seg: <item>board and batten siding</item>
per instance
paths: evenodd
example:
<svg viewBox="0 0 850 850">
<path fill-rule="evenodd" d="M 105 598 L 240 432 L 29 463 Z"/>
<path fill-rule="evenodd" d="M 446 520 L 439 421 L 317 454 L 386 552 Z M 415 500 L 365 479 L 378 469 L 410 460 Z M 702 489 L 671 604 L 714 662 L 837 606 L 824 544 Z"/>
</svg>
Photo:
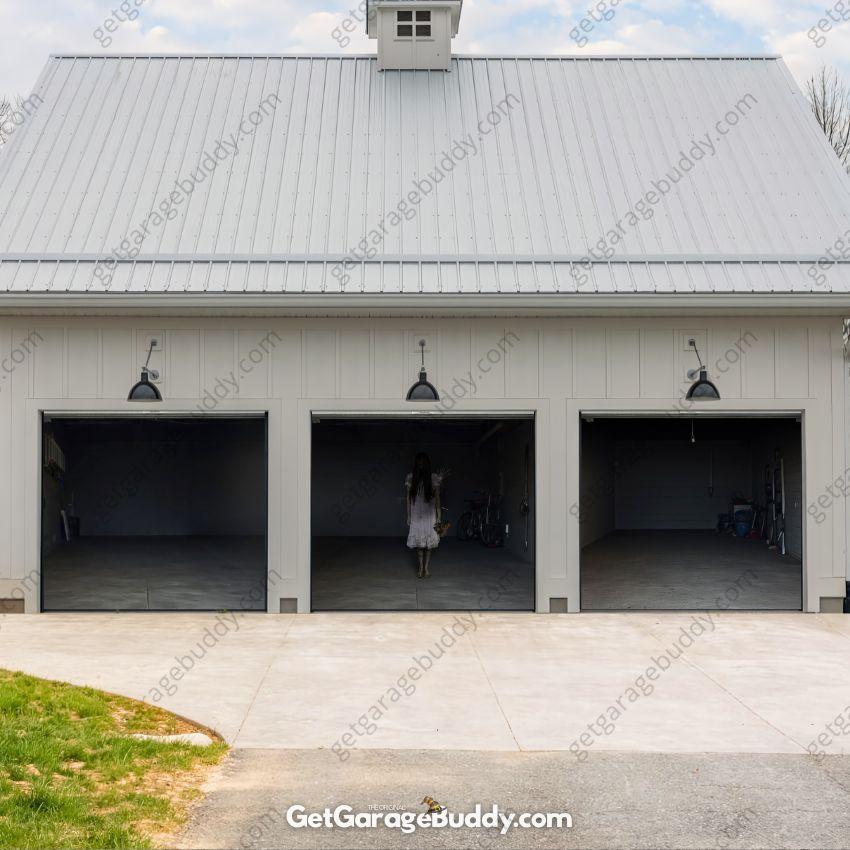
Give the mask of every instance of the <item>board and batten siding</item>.
<svg viewBox="0 0 850 850">
<path fill-rule="evenodd" d="M 309 463 L 311 411 L 411 411 L 403 396 L 419 372 L 419 339 L 425 339 L 428 376 L 442 394 L 441 408 L 452 413 L 530 411 L 537 417 L 537 608 L 547 612 L 551 598 L 568 598 L 571 611 L 578 607 L 579 524 L 569 510 L 578 500 L 579 417 L 581 410 L 678 413 L 701 409 L 727 413 L 801 412 L 804 424 L 806 504 L 817 498 L 845 470 L 845 381 L 840 322 L 823 318 L 493 319 L 340 319 L 82 318 L 0 318 L 0 360 L 13 368 L 0 370 L 0 598 L 39 568 L 39 411 L 139 412 L 149 407 L 126 402 L 127 391 L 138 378 L 150 336 L 162 340 L 162 350 L 154 352 L 150 365 L 159 370 L 164 401 L 156 411 L 266 411 L 269 415 L 269 564 L 283 579 L 270 589 L 270 610 L 276 611 L 278 597 L 298 597 L 300 610 L 309 610 Z M 806 515 L 806 610 L 818 610 L 819 598 L 841 596 L 847 571 L 845 505 L 836 503 L 819 523 Z M 683 401 L 687 369 L 697 366 L 687 340 L 695 338 L 723 400 L 690 408 Z M 38 610 L 37 590 L 27 589 L 27 611 Z M 236 376 L 239 394 L 225 383 Z M 17 354 L 29 338 L 29 354 Z"/>
</svg>

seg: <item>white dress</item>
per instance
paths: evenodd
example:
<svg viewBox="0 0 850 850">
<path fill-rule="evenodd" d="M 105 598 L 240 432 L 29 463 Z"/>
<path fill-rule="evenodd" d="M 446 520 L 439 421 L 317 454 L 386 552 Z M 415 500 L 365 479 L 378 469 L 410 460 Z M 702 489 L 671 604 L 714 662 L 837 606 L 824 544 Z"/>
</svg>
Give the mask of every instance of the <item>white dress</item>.
<svg viewBox="0 0 850 850">
<path fill-rule="evenodd" d="M 434 528 L 437 521 L 436 504 L 436 495 L 441 483 L 441 476 L 432 473 L 432 482 L 433 494 L 431 503 L 426 501 L 424 495 L 424 485 L 420 484 L 419 491 L 411 506 L 410 514 L 411 518 L 407 543 L 407 547 L 413 549 L 435 549 L 439 546 L 440 538 Z M 412 473 L 408 473 L 405 484 L 409 498 L 412 485 Z"/>
</svg>

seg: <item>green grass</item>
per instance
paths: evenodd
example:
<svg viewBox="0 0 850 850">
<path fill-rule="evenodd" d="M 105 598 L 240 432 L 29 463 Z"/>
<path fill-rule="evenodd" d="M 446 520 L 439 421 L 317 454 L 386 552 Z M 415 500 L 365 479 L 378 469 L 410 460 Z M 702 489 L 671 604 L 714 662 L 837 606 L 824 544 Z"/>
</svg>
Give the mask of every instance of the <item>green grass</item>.
<svg viewBox="0 0 850 850">
<path fill-rule="evenodd" d="M 0 670 L 0 848 L 143 848 L 156 846 L 156 837 L 173 832 L 185 818 L 187 805 L 195 796 L 207 770 L 222 758 L 227 747 L 218 742 L 207 748 L 137 740 L 128 736 L 135 732 L 166 734 L 196 730 L 184 721 L 152 706 L 92 689 L 51 682 Z"/>
</svg>

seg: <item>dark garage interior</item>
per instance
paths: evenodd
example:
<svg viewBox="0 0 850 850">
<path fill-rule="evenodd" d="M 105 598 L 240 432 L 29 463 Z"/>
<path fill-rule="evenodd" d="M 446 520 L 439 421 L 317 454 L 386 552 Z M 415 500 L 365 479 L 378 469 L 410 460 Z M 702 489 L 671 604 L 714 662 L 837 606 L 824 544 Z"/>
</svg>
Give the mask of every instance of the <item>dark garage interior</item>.
<svg viewBox="0 0 850 850">
<path fill-rule="evenodd" d="M 579 506 L 581 545 L 581 610 L 800 610 L 802 606 L 802 452 L 800 423 L 792 418 L 744 417 L 584 417 L 581 428 L 581 498 Z"/>
<path fill-rule="evenodd" d="M 266 611 L 267 585 L 267 497 L 266 422 L 264 417 L 45 417 L 43 427 L 42 515 L 42 606 L 45 611 L 237 610 Z"/>
<path fill-rule="evenodd" d="M 440 418 L 314 418 L 312 464 L 312 610 L 534 610 L 534 423 L 532 418 Z M 448 471 L 440 490 L 443 520 L 452 523 L 432 557 L 429 578 L 419 578 L 416 552 L 407 548 L 405 479 L 418 452 L 428 453 L 433 472 Z M 470 513 L 470 499 L 477 503 Z"/>
</svg>

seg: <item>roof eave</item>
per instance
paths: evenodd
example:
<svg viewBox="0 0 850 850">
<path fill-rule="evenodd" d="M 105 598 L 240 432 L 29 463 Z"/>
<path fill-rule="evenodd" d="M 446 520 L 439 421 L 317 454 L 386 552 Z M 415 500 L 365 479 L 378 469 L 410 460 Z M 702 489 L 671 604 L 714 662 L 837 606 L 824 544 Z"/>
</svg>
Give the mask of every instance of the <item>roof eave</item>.
<svg viewBox="0 0 850 850">
<path fill-rule="evenodd" d="M 322 316 L 466 316 L 512 316 L 521 317 L 698 315 L 703 316 L 844 316 L 850 313 L 850 293 L 776 293 L 642 294 L 638 293 L 586 294 L 433 294 L 288 294 L 260 293 L 222 294 L 218 293 L 164 294 L 147 292 L 134 294 L 36 293 L 0 294 L 0 315 L 126 315 L 225 316 L 229 315 Z"/>
</svg>

